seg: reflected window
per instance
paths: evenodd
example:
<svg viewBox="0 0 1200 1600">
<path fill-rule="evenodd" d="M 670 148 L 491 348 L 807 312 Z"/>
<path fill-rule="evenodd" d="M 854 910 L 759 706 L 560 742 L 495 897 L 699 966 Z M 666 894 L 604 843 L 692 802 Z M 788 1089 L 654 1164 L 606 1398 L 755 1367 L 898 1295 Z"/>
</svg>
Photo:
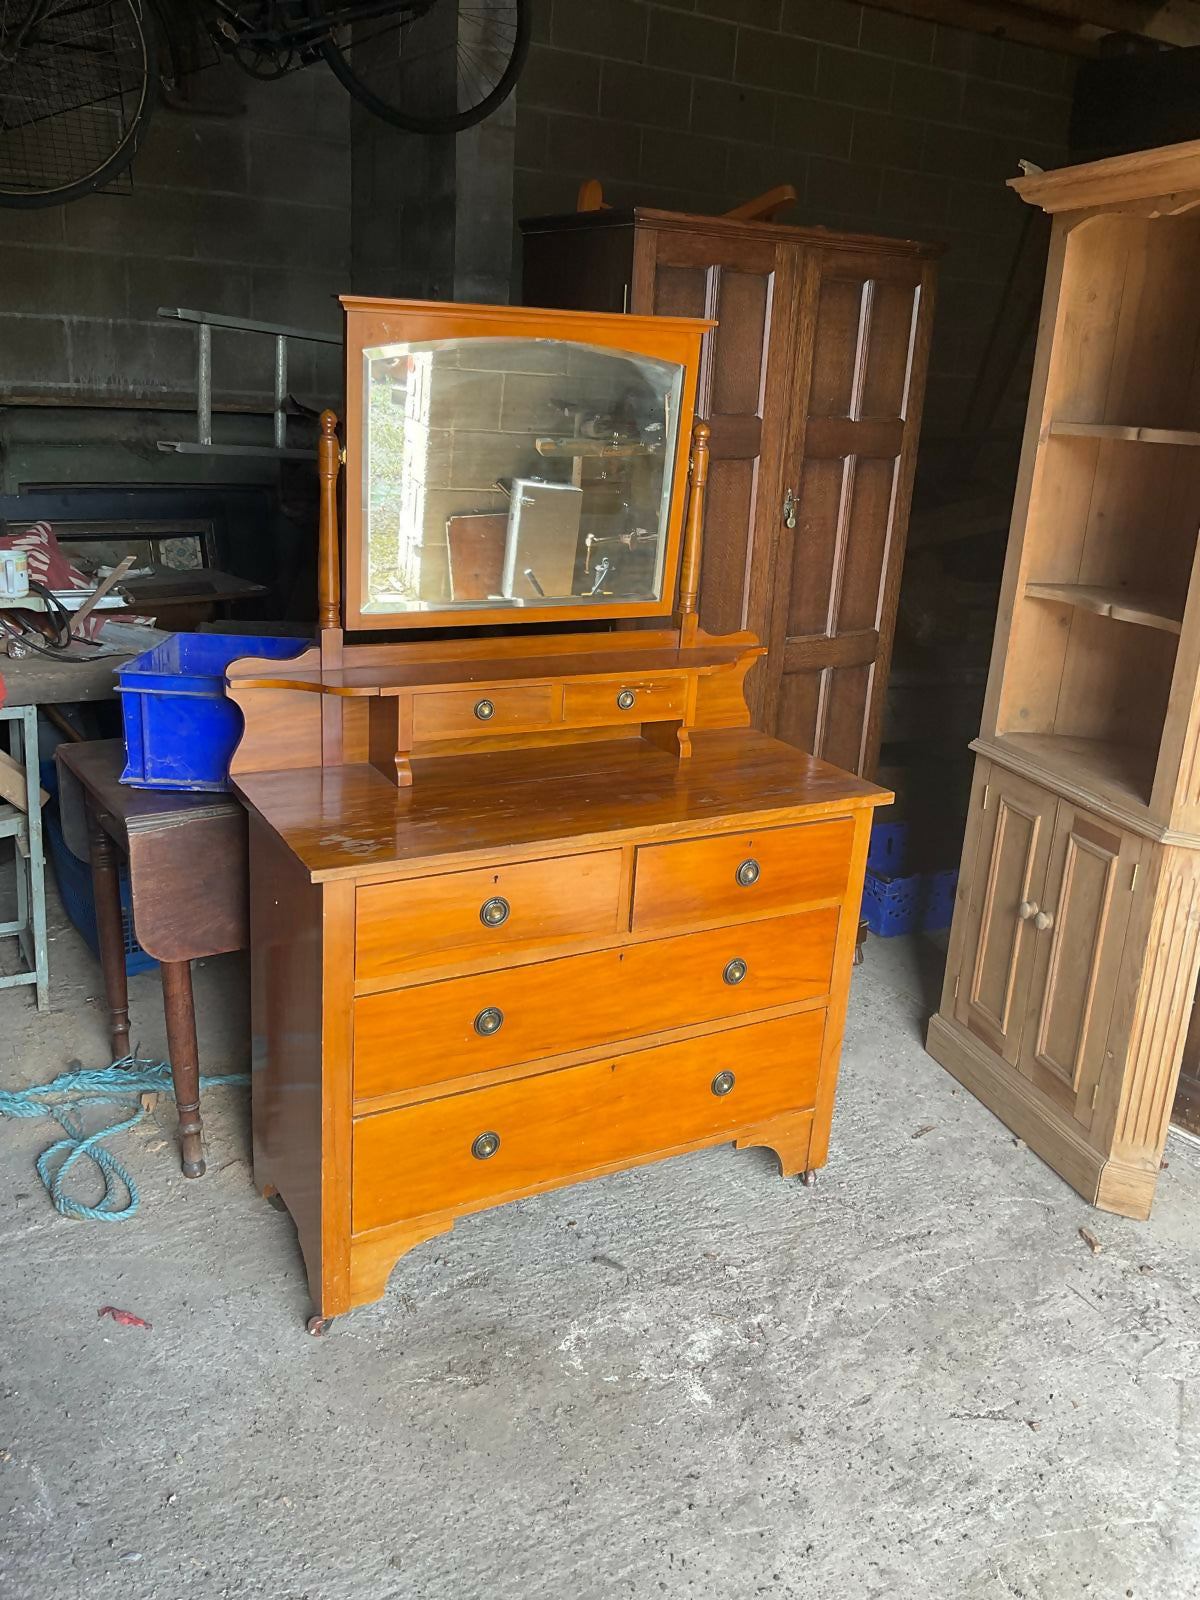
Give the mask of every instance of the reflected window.
<svg viewBox="0 0 1200 1600">
<path fill-rule="evenodd" d="M 684 368 L 660 359 L 568 341 L 482 338 L 389 344 L 364 351 L 366 441 L 363 477 L 367 613 L 660 602 Z"/>
</svg>

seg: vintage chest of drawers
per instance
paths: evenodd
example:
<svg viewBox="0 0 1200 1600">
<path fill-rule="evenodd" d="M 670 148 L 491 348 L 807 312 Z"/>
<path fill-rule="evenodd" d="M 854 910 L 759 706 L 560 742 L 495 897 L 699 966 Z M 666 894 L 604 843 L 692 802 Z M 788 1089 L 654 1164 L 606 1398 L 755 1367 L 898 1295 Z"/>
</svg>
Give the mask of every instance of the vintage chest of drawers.
<svg viewBox="0 0 1200 1600">
<path fill-rule="evenodd" d="M 707 429 L 687 438 L 700 324 L 462 308 L 356 307 L 348 329 L 351 395 L 366 363 L 366 393 L 350 407 L 346 477 L 367 482 L 361 503 L 348 496 L 347 610 L 360 626 L 425 627 L 455 617 L 455 574 L 438 555 L 439 518 L 504 523 L 484 489 L 447 487 L 470 473 L 434 425 L 439 374 L 455 390 L 467 365 L 498 407 L 486 471 L 511 454 L 510 483 L 528 483 L 536 455 L 568 460 L 581 497 L 565 525 L 566 555 L 549 560 L 539 527 L 541 574 L 574 572 L 572 594 L 496 594 L 493 611 L 511 631 L 379 644 L 347 643 L 339 627 L 334 418 L 323 423 L 322 638 L 296 662 L 235 662 L 228 683 L 247 724 L 232 770 L 250 814 L 256 1183 L 283 1198 L 299 1230 L 319 1330 L 330 1317 L 381 1295 L 398 1258 L 467 1214 L 522 1196 L 724 1141 L 773 1148 L 785 1174 L 808 1173 L 825 1163 L 872 809 L 885 792 L 750 728 L 742 681 L 762 652 L 751 635 L 707 638 L 694 618 Z M 560 344 L 587 337 L 577 376 L 591 398 L 571 437 L 547 435 L 576 361 Z M 398 426 L 389 408 L 403 410 L 401 466 L 365 466 L 371 432 Z M 576 613 L 580 622 L 619 618 L 625 630 L 538 634 L 526 624 Z M 659 540 L 663 556 L 650 593 L 646 550 Z M 542 330 L 532 345 L 496 335 L 528 326 Z M 606 361 L 632 364 L 611 395 Z M 628 625 L 666 612 L 673 625 L 652 630 Z M 475 577 L 464 615 L 480 620 Z"/>
</svg>

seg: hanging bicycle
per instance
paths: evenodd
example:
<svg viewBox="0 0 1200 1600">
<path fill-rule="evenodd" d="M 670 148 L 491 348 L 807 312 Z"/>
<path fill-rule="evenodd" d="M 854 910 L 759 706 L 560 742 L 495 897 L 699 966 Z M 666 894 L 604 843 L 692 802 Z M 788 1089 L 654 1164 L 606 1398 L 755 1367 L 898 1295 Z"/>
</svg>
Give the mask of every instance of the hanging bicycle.
<svg viewBox="0 0 1200 1600">
<path fill-rule="evenodd" d="M 179 35 L 186 18 L 195 17 L 215 46 L 257 79 L 274 78 L 324 60 L 350 94 L 375 115 L 409 132 L 454 134 L 488 117 L 510 95 L 524 64 L 529 42 L 529 0 L 204 0 L 196 7 L 173 0 L 0 0 L 0 206 L 27 208 L 66 203 L 110 184 L 128 166 L 145 138 L 161 74 L 170 78 L 188 53 Z"/>
</svg>

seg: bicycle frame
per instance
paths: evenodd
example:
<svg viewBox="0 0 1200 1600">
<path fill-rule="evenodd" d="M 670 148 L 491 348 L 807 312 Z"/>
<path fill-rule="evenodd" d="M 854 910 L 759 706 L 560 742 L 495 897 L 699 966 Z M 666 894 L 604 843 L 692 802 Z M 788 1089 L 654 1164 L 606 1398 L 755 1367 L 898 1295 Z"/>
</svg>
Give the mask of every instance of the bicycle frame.
<svg viewBox="0 0 1200 1600">
<path fill-rule="evenodd" d="M 293 14 L 284 26 L 261 25 L 274 9 L 266 0 L 260 0 L 251 7 L 236 4 L 231 0 L 207 0 L 208 9 L 236 29 L 239 42 L 265 51 L 302 50 L 317 43 L 338 28 L 360 22 L 393 16 L 415 19 L 432 9 L 439 0 L 348 0 L 344 4 L 328 7 L 321 17 L 311 17 L 303 0 L 284 0 L 279 10 Z M 248 9 L 258 14 L 258 21 L 248 20 L 245 14 Z"/>
</svg>

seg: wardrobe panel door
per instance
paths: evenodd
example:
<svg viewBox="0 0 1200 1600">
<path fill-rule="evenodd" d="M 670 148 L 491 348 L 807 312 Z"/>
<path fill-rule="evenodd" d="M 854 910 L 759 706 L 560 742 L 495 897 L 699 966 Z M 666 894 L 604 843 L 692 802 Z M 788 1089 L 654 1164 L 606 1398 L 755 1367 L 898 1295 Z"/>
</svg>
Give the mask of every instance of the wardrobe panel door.
<svg viewBox="0 0 1200 1600">
<path fill-rule="evenodd" d="M 638 258 L 647 268 L 635 272 L 633 312 L 713 317 L 719 326 L 704 339 L 696 410 L 711 427 L 709 484 L 706 500 L 699 608 L 701 625 L 710 633 L 723 634 L 749 629 L 765 639 L 769 610 L 769 578 L 780 521 L 778 487 L 783 441 L 788 424 L 786 400 L 791 341 L 793 249 L 759 238 L 738 236 L 720 228 L 707 231 L 699 221 L 696 228 L 659 228 L 638 239 Z M 752 704 L 765 691 L 760 672 L 747 685 Z"/>
<path fill-rule="evenodd" d="M 783 484 L 795 503 L 794 527 L 780 547 L 764 686 L 766 726 L 783 738 L 795 738 L 791 675 L 821 673 L 816 717 L 808 747 L 816 754 L 869 777 L 876 765 L 917 444 L 932 311 L 932 269 L 920 260 L 848 251 L 811 251 L 800 280 L 792 431 L 785 454 Z M 811 704 L 814 691 L 806 685 L 801 698 Z"/>
</svg>

